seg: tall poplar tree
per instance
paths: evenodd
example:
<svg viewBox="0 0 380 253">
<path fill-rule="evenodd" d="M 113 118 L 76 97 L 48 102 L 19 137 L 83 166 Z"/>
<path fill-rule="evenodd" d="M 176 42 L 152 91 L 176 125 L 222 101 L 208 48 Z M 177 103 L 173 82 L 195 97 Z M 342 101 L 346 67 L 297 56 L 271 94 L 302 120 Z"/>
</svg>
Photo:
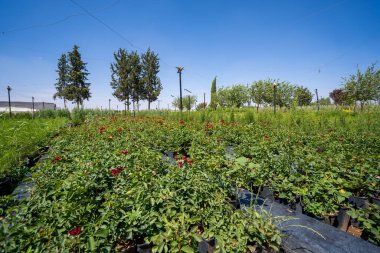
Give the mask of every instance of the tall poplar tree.
<svg viewBox="0 0 380 253">
<path fill-rule="evenodd" d="M 149 48 L 146 53 L 142 54 L 141 58 L 142 64 L 141 62 L 142 72 L 142 80 L 144 87 L 144 92 L 143 96 L 148 102 L 148 108 L 150 111 L 150 104 L 158 99 L 158 95 L 159 96 L 162 89 L 162 85 L 160 80 L 157 75 L 159 71 L 160 66 L 159 65 L 159 60 L 158 55 L 153 52 Z"/>
<path fill-rule="evenodd" d="M 140 61 L 140 56 L 136 53 L 138 52 L 134 51 L 127 55 L 129 69 L 130 71 L 128 78 L 128 82 L 130 83 L 131 87 L 131 95 L 132 101 L 137 103 L 138 108 L 139 101 L 144 99 L 145 97 L 145 91 L 143 83 L 141 77 L 141 73 L 142 67 Z"/>
<path fill-rule="evenodd" d="M 217 94 L 216 81 L 216 77 L 215 77 L 212 82 L 211 91 L 211 96 L 210 107 L 214 109 L 216 109 L 217 105 Z"/>
<path fill-rule="evenodd" d="M 111 63 L 111 81 L 110 85 L 114 90 L 113 95 L 120 101 L 126 102 L 128 112 L 129 110 L 130 102 L 132 90 L 132 85 L 129 81 L 129 75 L 131 71 L 131 68 L 128 61 L 128 54 L 126 50 L 120 48 L 117 53 L 114 54 L 115 63 Z"/>
<path fill-rule="evenodd" d="M 78 108 L 83 105 L 83 102 L 86 98 L 87 100 L 91 97 L 90 88 L 89 90 L 90 83 L 86 82 L 88 80 L 87 77 L 89 74 L 86 68 L 86 63 L 82 62 L 81 56 L 78 50 L 79 47 L 76 45 L 74 45 L 73 50 L 68 53 L 69 62 L 69 66 L 68 85 L 66 89 L 66 96 L 67 100 L 72 101 L 76 104 Z"/>
<path fill-rule="evenodd" d="M 53 96 L 54 99 L 59 98 L 64 100 L 64 106 L 66 109 L 66 94 L 67 90 L 66 90 L 68 83 L 69 66 L 68 65 L 66 54 L 62 54 L 58 61 L 57 69 L 56 71 L 58 74 L 57 83 L 55 83 L 55 86 L 57 91 Z"/>
</svg>

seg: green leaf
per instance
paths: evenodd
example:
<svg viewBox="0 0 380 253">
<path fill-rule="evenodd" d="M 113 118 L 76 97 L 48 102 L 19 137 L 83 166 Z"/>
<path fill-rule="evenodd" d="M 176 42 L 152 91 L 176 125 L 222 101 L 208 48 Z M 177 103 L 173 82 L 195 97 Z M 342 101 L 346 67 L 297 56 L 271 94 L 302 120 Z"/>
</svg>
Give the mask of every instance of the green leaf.
<svg viewBox="0 0 380 253">
<path fill-rule="evenodd" d="M 197 242 L 201 242 L 202 240 L 202 238 L 199 234 L 195 233 L 194 235 L 193 233 L 193 237 Z"/>
<path fill-rule="evenodd" d="M 194 253 L 195 251 L 189 246 L 187 245 L 183 247 L 182 246 L 181 250 L 186 253 Z"/>
<path fill-rule="evenodd" d="M 93 237 L 91 236 L 90 235 L 88 242 L 89 247 L 91 251 L 95 251 L 96 249 L 96 243 Z"/>
<path fill-rule="evenodd" d="M 101 229 L 97 231 L 95 231 L 97 232 L 93 235 L 97 237 L 107 238 L 107 237 L 109 233 L 110 232 L 106 229 Z"/>
</svg>

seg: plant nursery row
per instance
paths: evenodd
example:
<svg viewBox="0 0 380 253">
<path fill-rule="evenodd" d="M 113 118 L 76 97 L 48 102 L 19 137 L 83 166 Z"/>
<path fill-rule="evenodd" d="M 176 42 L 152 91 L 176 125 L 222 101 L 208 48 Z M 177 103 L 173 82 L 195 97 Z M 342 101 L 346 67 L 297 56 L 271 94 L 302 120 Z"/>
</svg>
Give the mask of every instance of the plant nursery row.
<svg viewBox="0 0 380 253">
<path fill-rule="evenodd" d="M 43 162 L 36 164 L 31 180 L 34 185 L 29 198 L 17 203 L 7 197 L 0 229 L 0 248 L 7 252 L 19 251 L 42 252 L 86 252 L 90 251 L 121 252 L 198 252 L 202 243 L 224 252 L 280 251 L 282 236 L 277 226 L 288 217 L 274 217 L 268 212 L 254 208 L 236 208 L 239 188 L 261 193 L 263 188 L 268 189 L 275 198 L 285 203 L 300 205 L 304 213 L 319 218 L 335 216 L 343 207 L 351 217 L 352 223 L 362 231 L 362 237 L 375 244 L 380 245 L 380 209 L 378 205 L 380 189 L 380 142 L 379 123 L 368 115 L 368 123 L 361 128 L 356 120 L 345 123 L 335 119 L 327 121 L 314 127 L 306 127 L 301 117 L 280 124 L 280 120 L 253 118 L 252 123 L 237 123 L 221 120 L 217 121 L 178 119 L 159 116 L 89 116 L 81 125 L 63 130 L 52 142 L 48 155 Z"/>
</svg>

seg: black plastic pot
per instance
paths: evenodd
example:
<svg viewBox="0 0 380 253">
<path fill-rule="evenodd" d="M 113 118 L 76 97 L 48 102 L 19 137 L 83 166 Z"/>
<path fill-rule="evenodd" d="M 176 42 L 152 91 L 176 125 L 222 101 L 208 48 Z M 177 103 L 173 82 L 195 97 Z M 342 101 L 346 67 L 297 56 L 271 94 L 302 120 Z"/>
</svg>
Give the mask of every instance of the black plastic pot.
<svg viewBox="0 0 380 253">
<path fill-rule="evenodd" d="M 367 209 L 369 206 L 369 202 L 367 197 L 361 197 L 352 195 L 348 200 L 348 202 L 352 204 L 357 208 Z"/>
<path fill-rule="evenodd" d="M 376 205 L 380 206 L 380 198 L 372 196 L 371 197 L 371 202 Z"/>
<path fill-rule="evenodd" d="M 240 201 L 238 200 L 229 200 L 228 202 L 231 207 L 235 210 L 235 209 L 239 209 L 240 207 Z"/>
<path fill-rule="evenodd" d="M 11 180 L 9 177 L 5 177 L 0 179 L 0 196 L 6 195 L 10 194 L 12 189 L 11 190 L 12 186 L 11 188 L 12 185 Z"/>
<path fill-rule="evenodd" d="M 261 198 L 265 198 L 269 199 L 274 200 L 273 192 L 271 191 L 269 186 L 263 186 L 263 188 L 259 194 L 259 195 Z"/>
<path fill-rule="evenodd" d="M 198 249 L 199 253 L 211 253 L 215 252 L 216 246 L 216 239 L 213 237 L 209 240 L 202 239 L 202 240 L 199 244 Z"/>
<path fill-rule="evenodd" d="M 294 201 L 290 203 L 290 208 L 295 211 L 299 213 L 304 213 L 304 209 L 303 205 L 301 201 L 301 197 L 297 196 L 299 197 L 296 197 Z"/>
<path fill-rule="evenodd" d="M 136 252 L 139 253 L 152 253 L 153 244 L 151 243 L 146 243 L 142 244 L 137 244 L 136 248 Z"/>
<path fill-rule="evenodd" d="M 326 224 L 328 224 L 332 226 L 334 226 L 337 222 L 337 214 L 335 215 L 327 215 L 326 218 Z"/>
<path fill-rule="evenodd" d="M 336 220 L 336 227 L 341 230 L 345 232 L 346 232 L 350 221 L 350 217 L 347 213 L 348 208 L 344 207 L 342 207 L 339 211 Z"/>
<path fill-rule="evenodd" d="M 321 222 L 326 223 L 326 217 L 324 216 L 313 215 L 312 217 L 316 219 Z"/>
</svg>

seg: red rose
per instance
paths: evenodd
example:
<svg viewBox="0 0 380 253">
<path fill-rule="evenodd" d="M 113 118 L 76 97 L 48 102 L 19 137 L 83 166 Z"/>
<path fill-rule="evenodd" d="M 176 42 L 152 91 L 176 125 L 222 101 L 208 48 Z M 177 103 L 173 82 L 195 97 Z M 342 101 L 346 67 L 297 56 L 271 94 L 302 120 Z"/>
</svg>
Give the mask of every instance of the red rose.
<svg viewBox="0 0 380 253">
<path fill-rule="evenodd" d="M 80 227 L 76 227 L 74 228 L 70 230 L 69 229 L 69 234 L 72 236 L 78 236 L 80 234 L 81 230 L 81 228 Z"/>
<path fill-rule="evenodd" d="M 127 155 L 128 154 L 128 150 L 122 150 L 121 153 Z"/>
<path fill-rule="evenodd" d="M 182 161 L 179 161 L 178 163 L 179 167 L 182 167 L 183 165 Z"/>
<path fill-rule="evenodd" d="M 55 163 L 61 160 L 62 159 L 61 156 L 55 156 L 53 160 L 53 163 Z"/>
</svg>

